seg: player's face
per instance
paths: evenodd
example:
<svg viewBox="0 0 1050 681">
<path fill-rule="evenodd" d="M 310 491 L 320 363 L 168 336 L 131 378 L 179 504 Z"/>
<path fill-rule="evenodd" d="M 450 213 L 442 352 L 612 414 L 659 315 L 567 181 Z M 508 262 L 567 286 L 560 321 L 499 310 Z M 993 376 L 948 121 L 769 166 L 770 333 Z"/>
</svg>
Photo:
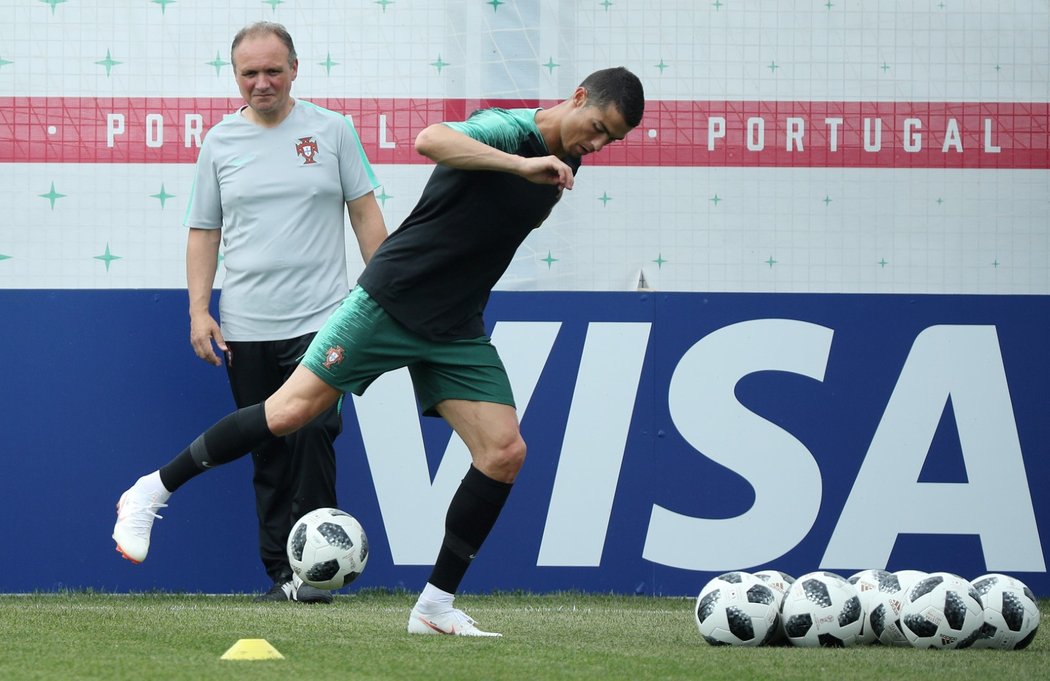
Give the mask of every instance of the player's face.
<svg viewBox="0 0 1050 681">
<path fill-rule="evenodd" d="M 588 103 L 585 89 L 579 87 L 573 96 L 574 109 L 567 117 L 562 130 L 562 147 L 567 154 L 578 157 L 599 151 L 608 143 L 623 139 L 632 128 L 624 120 L 622 115 L 613 103 L 607 104 L 603 109 Z"/>
<path fill-rule="evenodd" d="M 291 86 L 297 75 L 297 60 L 289 65 L 287 48 L 276 35 L 267 34 L 244 39 L 237 47 L 233 54 L 236 81 L 242 96 L 251 109 L 262 119 L 278 118 L 286 114 L 290 105 L 290 94 Z"/>
</svg>

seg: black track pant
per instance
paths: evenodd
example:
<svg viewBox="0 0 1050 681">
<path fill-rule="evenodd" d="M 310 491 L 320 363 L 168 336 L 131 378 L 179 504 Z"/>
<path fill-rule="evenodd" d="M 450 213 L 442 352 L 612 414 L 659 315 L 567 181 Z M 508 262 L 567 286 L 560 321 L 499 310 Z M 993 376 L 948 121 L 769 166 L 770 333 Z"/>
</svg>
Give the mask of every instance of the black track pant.
<svg viewBox="0 0 1050 681">
<path fill-rule="evenodd" d="M 286 552 L 286 543 L 292 524 L 305 513 L 319 507 L 337 507 L 335 486 L 336 472 L 334 441 L 342 429 L 341 400 L 294 434 L 273 440 L 252 454 L 254 469 L 253 481 L 259 525 L 260 555 L 267 573 L 274 582 L 281 583 L 291 578 Z M 227 342 L 233 358 L 227 369 L 235 402 L 241 408 L 262 402 L 280 387 L 296 367 L 314 334 L 309 334 L 295 339 L 275 341 Z"/>
</svg>

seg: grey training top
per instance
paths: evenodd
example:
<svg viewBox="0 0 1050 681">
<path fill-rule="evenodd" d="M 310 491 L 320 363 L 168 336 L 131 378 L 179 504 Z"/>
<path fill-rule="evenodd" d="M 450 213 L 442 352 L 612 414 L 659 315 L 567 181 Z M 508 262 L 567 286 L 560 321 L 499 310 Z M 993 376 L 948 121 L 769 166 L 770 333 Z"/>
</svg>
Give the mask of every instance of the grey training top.
<svg viewBox="0 0 1050 681">
<path fill-rule="evenodd" d="M 288 339 L 318 330 L 347 294 L 348 288 L 345 247 L 346 204 L 379 186 L 349 118 L 298 99 L 287 118 L 273 129 L 254 124 L 239 113 L 229 115 L 207 133 L 196 165 L 194 185 L 184 221 L 186 227 L 222 230 L 223 262 L 226 272 L 220 297 L 220 321 L 224 338 L 233 341 L 259 341 Z"/>
</svg>

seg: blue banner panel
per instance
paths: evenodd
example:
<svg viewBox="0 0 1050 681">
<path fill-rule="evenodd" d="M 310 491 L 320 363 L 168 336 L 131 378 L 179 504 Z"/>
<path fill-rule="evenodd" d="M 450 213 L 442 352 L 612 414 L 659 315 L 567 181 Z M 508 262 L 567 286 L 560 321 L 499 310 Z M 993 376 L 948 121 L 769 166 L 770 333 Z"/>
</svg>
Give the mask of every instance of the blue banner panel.
<svg viewBox="0 0 1050 681">
<path fill-rule="evenodd" d="M 496 292 L 486 317 L 514 386 L 528 458 L 505 510 L 463 584 L 463 591 L 572 589 L 672 595 L 693 595 L 712 575 L 732 569 L 775 568 L 796 575 L 822 567 L 847 576 L 864 568 L 946 570 L 971 578 L 987 572 L 1013 573 L 1043 597 L 1050 594 L 1046 565 L 1050 500 L 1043 482 L 1050 478 L 1047 334 L 1050 296 L 1020 296 Z M 4 475 L 0 479 L 1 542 L 22 568 L 0 571 L 0 592 L 90 588 L 104 590 L 263 591 L 268 585 L 258 557 L 249 457 L 197 478 L 176 493 L 155 527 L 149 559 L 137 567 L 120 559 L 110 538 L 116 499 L 138 476 L 158 468 L 233 406 L 224 370 L 204 364 L 191 352 L 184 291 L 2 291 L 0 298 L 6 324 L 0 340 Z M 339 505 L 360 519 L 369 534 L 372 555 L 358 586 L 421 588 L 441 540 L 444 510 L 470 460 L 465 448 L 441 420 L 419 417 L 406 372 L 396 372 L 377 381 L 362 398 L 346 399 L 339 447 Z"/>
</svg>

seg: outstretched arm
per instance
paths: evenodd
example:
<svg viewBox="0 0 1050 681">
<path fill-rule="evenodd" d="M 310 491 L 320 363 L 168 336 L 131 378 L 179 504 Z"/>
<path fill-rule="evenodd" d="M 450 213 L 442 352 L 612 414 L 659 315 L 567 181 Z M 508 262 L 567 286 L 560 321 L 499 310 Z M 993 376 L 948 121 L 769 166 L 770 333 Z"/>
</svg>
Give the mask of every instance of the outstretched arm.
<svg viewBox="0 0 1050 681">
<path fill-rule="evenodd" d="M 574 177 L 571 168 L 555 156 L 527 158 L 507 153 L 476 140 L 443 124 L 439 123 L 430 125 L 418 134 L 415 141 L 415 148 L 418 153 L 442 165 L 465 170 L 486 170 L 512 173 L 538 184 L 551 184 L 563 189 L 572 189 Z"/>
</svg>

